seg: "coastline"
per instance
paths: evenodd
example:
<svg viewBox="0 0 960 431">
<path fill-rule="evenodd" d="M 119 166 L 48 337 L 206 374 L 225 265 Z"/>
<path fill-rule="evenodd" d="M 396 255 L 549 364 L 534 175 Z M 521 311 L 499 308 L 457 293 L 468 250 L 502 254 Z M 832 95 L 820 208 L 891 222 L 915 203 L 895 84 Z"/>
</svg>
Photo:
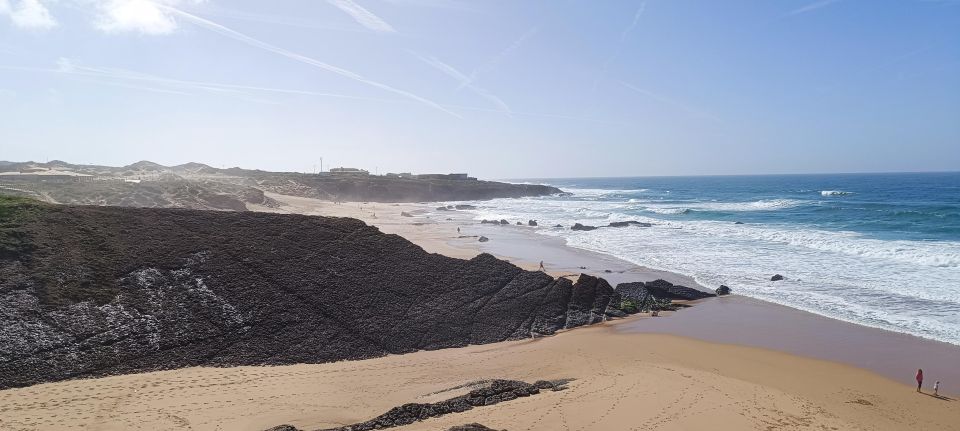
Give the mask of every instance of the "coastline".
<svg viewBox="0 0 960 431">
<path fill-rule="evenodd" d="M 871 371 L 907 385 L 913 385 L 913 375 L 918 368 L 944 382 L 959 382 L 944 388 L 947 393 L 960 395 L 960 367 L 960 346 L 887 330 L 850 323 L 754 298 L 737 295 L 736 286 L 731 286 L 734 290 L 732 296 L 696 301 L 693 306 L 667 318 L 652 321 L 638 320 L 618 327 L 618 331 L 676 335 L 712 342 L 748 346 L 841 363 Z M 432 211 L 440 204 L 403 204 L 357 203 L 337 205 L 312 199 L 270 195 L 288 205 L 287 211 L 358 218 L 387 232 L 401 235 L 428 251 L 460 258 L 470 258 L 482 252 L 487 252 L 529 270 L 537 270 L 542 259 L 549 274 L 556 276 L 575 276 L 582 272 L 607 279 L 614 286 L 621 282 L 650 281 L 661 278 L 671 282 L 710 291 L 716 287 L 702 286 L 692 278 L 681 274 L 643 267 L 612 256 L 567 246 L 562 239 L 536 233 L 529 226 L 481 224 L 467 211 Z M 491 241 L 480 243 L 474 236 L 487 236 Z M 401 212 L 410 213 L 413 217 L 400 216 Z"/>
<path fill-rule="evenodd" d="M 960 347 L 857 325 L 735 295 L 692 302 L 693 307 L 652 318 L 644 314 L 561 332 L 554 336 L 330 363 L 219 368 L 199 367 L 58 382 L 0 391 L 0 430 L 139 429 L 203 430 L 229 429 L 261 431 L 284 423 L 307 429 L 335 427 L 364 421 L 406 403 L 434 402 L 458 395 L 468 383 L 489 379 L 574 379 L 567 389 L 409 424 L 397 430 L 441 430 L 471 422 L 507 430 L 602 429 L 867 429 L 960 429 L 956 368 Z M 484 251 L 505 258 L 524 268 L 536 270 L 541 259 L 552 276 L 574 276 L 582 272 L 607 278 L 612 283 L 660 279 L 695 287 L 688 277 L 641 267 L 613 257 L 566 246 L 561 239 L 537 234 L 530 227 L 480 225 L 469 212 L 433 212 L 430 204 L 342 204 L 278 195 L 287 205 L 281 208 L 250 208 L 256 210 L 358 218 L 384 232 L 401 235 L 430 252 L 468 259 Z M 917 394 L 911 381 L 916 368 L 922 366 L 928 377 L 924 394 Z M 934 398 L 928 391 L 934 380 L 942 380 L 941 398 Z M 478 235 L 488 236 L 490 242 L 478 242 Z"/>
</svg>

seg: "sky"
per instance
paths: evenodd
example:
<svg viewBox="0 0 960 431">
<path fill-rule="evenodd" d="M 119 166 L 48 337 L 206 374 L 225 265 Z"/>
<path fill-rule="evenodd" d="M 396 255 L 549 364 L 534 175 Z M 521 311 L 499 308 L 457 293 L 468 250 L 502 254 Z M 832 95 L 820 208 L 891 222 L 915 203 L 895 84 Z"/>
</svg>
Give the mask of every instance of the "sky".
<svg viewBox="0 0 960 431">
<path fill-rule="evenodd" d="M 960 170 L 960 0 L 522 0 L 0 0 L 0 161 L 52 160 L 120 166 L 146 159 L 171 166 L 192 161 L 217 166 L 300 172 L 340 166 L 365 168 L 373 172 L 465 172 L 484 178 L 528 178 Z"/>
</svg>

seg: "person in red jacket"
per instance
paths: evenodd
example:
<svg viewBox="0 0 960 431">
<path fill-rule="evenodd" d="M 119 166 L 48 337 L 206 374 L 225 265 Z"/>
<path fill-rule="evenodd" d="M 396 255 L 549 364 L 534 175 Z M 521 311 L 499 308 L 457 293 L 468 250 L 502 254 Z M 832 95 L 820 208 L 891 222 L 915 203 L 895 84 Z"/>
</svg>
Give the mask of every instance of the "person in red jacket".
<svg viewBox="0 0 960 431">
<path fill-rule="evenodd" d="M 921 392 L 921 388 L 923 380 L 923 373 L 922 369 L 918 369 L 916 376 L 916 380 L 918 384 L 917 391 L 917 392 Z"/>
</svg>

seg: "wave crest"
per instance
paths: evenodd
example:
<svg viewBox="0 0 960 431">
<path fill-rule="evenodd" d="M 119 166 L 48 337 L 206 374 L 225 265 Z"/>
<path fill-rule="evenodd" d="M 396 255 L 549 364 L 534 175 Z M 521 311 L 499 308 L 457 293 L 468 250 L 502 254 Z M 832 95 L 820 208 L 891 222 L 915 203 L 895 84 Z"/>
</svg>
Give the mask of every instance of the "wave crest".
<svg viewBox="0 0 960 431">
<path fill-rule="evenodd" d="M 853 194 L 852 192 L 837 190 L 824 190 L 820 192 L 821 196 L 827 197 L 834 196 L 843 196 Z"/>
</svg>

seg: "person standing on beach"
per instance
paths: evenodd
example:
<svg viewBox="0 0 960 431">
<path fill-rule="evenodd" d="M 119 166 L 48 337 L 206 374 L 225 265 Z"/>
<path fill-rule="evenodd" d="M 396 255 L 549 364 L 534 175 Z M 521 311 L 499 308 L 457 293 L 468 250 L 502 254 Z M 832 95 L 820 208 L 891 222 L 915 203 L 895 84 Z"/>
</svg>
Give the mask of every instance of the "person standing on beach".
<svg viewBox="0 0 960 431">
<path fill-rule="evenodd" d="M 921 392 L 921 388 L 923 380 L 923 373 L 922 369 L 918 369 L 916 376 L 916 380 L 918 384 L 917 388 L 917 392 Z"/>
<path fill-rule="evenodd" d="M 539 271 L 545 272 L 544 262 L 541 259 L 539 266 Z"/>
<path fill-rule="evenodd" d="M 934 388 L 934 396 L 938 396 L 938 392 L 940 384 L 940 382 L 938 381 L 936 381 L 933 390 Z"/>
</svg>

